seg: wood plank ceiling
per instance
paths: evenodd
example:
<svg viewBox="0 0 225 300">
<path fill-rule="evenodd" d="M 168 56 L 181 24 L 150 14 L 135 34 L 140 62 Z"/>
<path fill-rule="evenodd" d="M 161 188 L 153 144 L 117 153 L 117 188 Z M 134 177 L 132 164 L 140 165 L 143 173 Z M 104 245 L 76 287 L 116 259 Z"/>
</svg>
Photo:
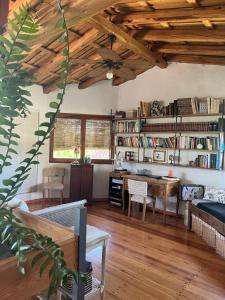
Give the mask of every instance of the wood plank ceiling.
<svg viewBox="0 0 225 300">
<path fill-rule="evenodd" d="M 143 65 L 131 67 L 136 76 L 153 67 L 166 68 L 170 62 L 208 64 L 225 65 L 225 0 L 141 0 L 137 1 L 131 0 L 63 0 L 70 33 L 70 53 L 72 62 L 70 69 L 69 82 L 78 84 L 79 88 L 86 88 L 101 80 L 106 80 L 106 74 L 107 70 L 103 72 L 98 63 L 94 64 L 76 63 L 76 59 L 102 60 L 97 50 L 101 47 L 110 48 L 108 36 L 113 33 L 117 38 L 112 50 L 117 53 L 121 59 L 136 59 L 143 61 Z M 24 68 L 33 72 L 36 77 L 36 83 L 44 86 L 44 92 L 48 93 L 56 89 L 59 78 L 60 69 L 59 64 L 62 60 L 62 46 L 57 38 L 61 35 L 54 28 L 58 16 L 54 8 L 55 0 L 48 1 L 53 7 L 41 0 L 13 0 L 10 4 L 9 16 L 12 16 L 12 11 L 18 7 L 23 1 L 31 5 L 33 14 L 41 26 L 41 32 L 39 38 L 31 44 L 33 51 L 24 62 Z M 119 85 L 128 80 L 116 74 L 112 81 L 112 85 Z M 96 76 L 92 76 L 94 68 Z"/>
</svg>

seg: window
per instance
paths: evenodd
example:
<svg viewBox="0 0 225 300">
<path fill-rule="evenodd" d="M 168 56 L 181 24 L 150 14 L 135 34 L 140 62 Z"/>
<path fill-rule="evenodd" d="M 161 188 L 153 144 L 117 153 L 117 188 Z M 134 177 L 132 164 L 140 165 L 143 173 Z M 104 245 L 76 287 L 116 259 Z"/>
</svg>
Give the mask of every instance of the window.
<svg viewBox="0 0 225 300">
<path fill-rule="evenodd" d="M 50 141 L 50 162 L 71 162 L 76 159 L 81 160 L 85 157 L 90 158 L 93 163 L 111 163 L 112 147 L 111 122 L 111 116 L 87 115 L 64 114 L 60 114 L 57 119 L 54 130 L 53 130 Z"/>
</svg>

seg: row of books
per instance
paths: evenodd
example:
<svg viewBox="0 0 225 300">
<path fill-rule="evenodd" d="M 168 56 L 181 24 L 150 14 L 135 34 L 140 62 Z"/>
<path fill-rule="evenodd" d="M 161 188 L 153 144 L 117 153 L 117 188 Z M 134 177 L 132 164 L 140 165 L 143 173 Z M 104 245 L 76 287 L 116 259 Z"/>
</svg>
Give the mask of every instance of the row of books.
<svg viewBox="0 0 225 300">
<path fill-rule="evenodd" d="M 176 143 L 175 142 L 175 137 L 162 138 L 160 137 L 151 137 L 143 136 L 145 137 L 140 137 L 140 147 L 149 148 L 155 148 L 159 147 L 166 148 L 175 148 Z"/>
<path fill-rule="evenodd" d="M 186 122 L 182 123 L 167 123 L 147 124 L 143 124 L 142 129 L 143 132 L 183 132 L 197 131 L 195 132 L 204 131 L 218 131 L 218 122 Z"/>
<path fill-rule="evenodd" d="M 206 137 L 202 138 L 187 136 L 181 136 L 176 138 L 176 147 L 180 149 L 197 149 L 202 150 L 200 149 L 211 150 L 219 150 L 220 145 L 218 137 Z"/>
<path fill-rule="evenodd" d="M 139 138 L 138 136 L 124 137 L 119 136 L 116 138 L 115 145 L 119 146 L 132 147 L 139 147 Z"/>
<path fill-rule="evenodd" d="M 216 154 L 212 154 L 202 155 L 198 155 L 194 162 L 194 166 L 203 168 L 214 169 L 221 170 L 222 168 L 222 154 L 220 153 Z"/>
<path fill-rule="evenodd" d="M 120 133 L 133 133 L 137 132 L 137 134 L 140 130 L 140 128 L 139 121 L 117 121 L 115 124 L 115 126 L 114 131 Z"/>
<path fill-rule="evenodd" d="M 117 136 L 116 139 L 115 144 L 118 146 L 132 147 L 153 148 L 171 148 L 184 149 L 203 150 L 201 149 L 208 150 L 219 150 L 219 138 L 215 137 L 210 137 L 202 138 L 186 136 L 173 137 L 169 137 L 165 138 L 160 137 L 140 136 L 142 137 L 135 136 L 129 137 L 125 137 Z"/>
<path fill-rule="evenodd" d="M 212 97 L 190 97 L 188 98 L 179 98 L 170 103 L 166 106 L 164 108 L 164 115 L 172 116 L 179 115 L 205 114 L 217 114 L 222 113 L 223 109 L 223 104 L 221 99 Z M 149 117 L 151 114 L 151 103 L 149 102 L 140 101 L 140 113 L 141 117 Z"/>
</svg>

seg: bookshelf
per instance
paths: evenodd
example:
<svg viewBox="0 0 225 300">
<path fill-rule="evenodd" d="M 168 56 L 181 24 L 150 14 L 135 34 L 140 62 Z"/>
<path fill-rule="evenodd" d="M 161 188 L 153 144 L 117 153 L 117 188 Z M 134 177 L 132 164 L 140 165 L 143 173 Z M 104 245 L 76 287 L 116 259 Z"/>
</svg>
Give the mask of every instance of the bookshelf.
<svg viewBox="0 0 225 300">
<path fill-rule="evenodd" d="M 224 171 L 224 126 L 225 122 L 223 113 L 195 113 L 197 114 L 179 115 L 166 115 L 157 117 L 153 116 L 141 117 L 134 118 L 114 119 L 115 148 L 115 152 L 125 153 L 126 150 L 134 152 L 134 160 L 124 162 L 131 163 L 137 163 L 188 168 L 196 169 Z M 174 146 L 168 145 L 166 146 L 161 144 L 152 146 L 140 144 L 142 139 L 151 139 L 149 138 L 167 139 L 169 138 L 174 139 Z M 166 162 L 146 161 L 146 158 L 152 160 L 154 150 L 166 151 Z M 120 124 L 132 122 L 136 124 L 136 128 L 135 133 L 129 130 L 123 131 L 120 127 L 119 131 L 117 126 L 118 122 Z M 193 130 L 182 130 L 180 129 L 185 128 L 186 124 L 193 125 Z M 150 130 L 154 128 L 154 123 L 157 127 L 160 123 L 163 127 L 159 130 Z M 186 141 L 186 144 L 180 146 L 179 141 Z M 173 155 L 173 163 L 168 159 Z M 168 130 L 169 126 L 172 126 L 172 130 Z M 168 119 L 164 124 L 163 119 Z M 221 128 L 219 128 L 219 122 L 221 122 Z M 223 101 L 223 112 L 224 110 L 224 99 Z M 192 143 L 189 146 L 188 142 Z M 201 149 L 196 146 L 201 147 Z"/>
</svg>

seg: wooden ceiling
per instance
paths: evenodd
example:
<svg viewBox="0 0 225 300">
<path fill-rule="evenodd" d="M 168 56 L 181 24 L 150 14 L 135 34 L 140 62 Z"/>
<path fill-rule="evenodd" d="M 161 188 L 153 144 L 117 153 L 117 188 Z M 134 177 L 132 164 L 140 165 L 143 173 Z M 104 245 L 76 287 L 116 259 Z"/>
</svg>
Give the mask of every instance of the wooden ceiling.
<svg viewBox="0 0 225 300">
<path fill-rule="evenodd" d="M 108 37 L 111 32 L 118 38 L 112 49 L 123 59 L 142 59 L 147 65 L 132 70 L 138 75 L 153 67 L 160 68 L 166 68 L 170 62 L 225 65 L 225 0 L 142 0 L 138 1 L 128 0 L 62 0 L 70 32 L 70 53 L 72 61 L 70 69 L 69 82 L 78 84 L 79 88 L 86 88 L 99 81 L 106 79 L 106 73 L 96 64 L 75 64 L 77 58 L 96 60 L 102 59 L 95 49 L 102 47 L 110 47 Z M 62 60 L 62 44 L 57 40 L 61 33 L 54 28 L 58 16 L 54 6 L 56 1 L 52 0 L 45 1 L 39 0 L 15 0 L 10 3 L 9 16 L 12 16 L 12 11 L 22 3 L 30 3 L 33 15 L 38 21 L 41 26 L 41 31 L 37 41 L 28 43 L 32 48 L 32 52 L 24 62 L 24 68 L 33 72 L 36 77 L 36 83 L 44 86 L 44 92 L 48 93 L 56 89 L 59 78 L 60 69 L 59 65 Z M 119 85 L 126 81 L 123 77 L 114 76 L 112 84 Z M 89 75 L 94 69 L 100 71 L 94 78 Z"/>
</svg>

